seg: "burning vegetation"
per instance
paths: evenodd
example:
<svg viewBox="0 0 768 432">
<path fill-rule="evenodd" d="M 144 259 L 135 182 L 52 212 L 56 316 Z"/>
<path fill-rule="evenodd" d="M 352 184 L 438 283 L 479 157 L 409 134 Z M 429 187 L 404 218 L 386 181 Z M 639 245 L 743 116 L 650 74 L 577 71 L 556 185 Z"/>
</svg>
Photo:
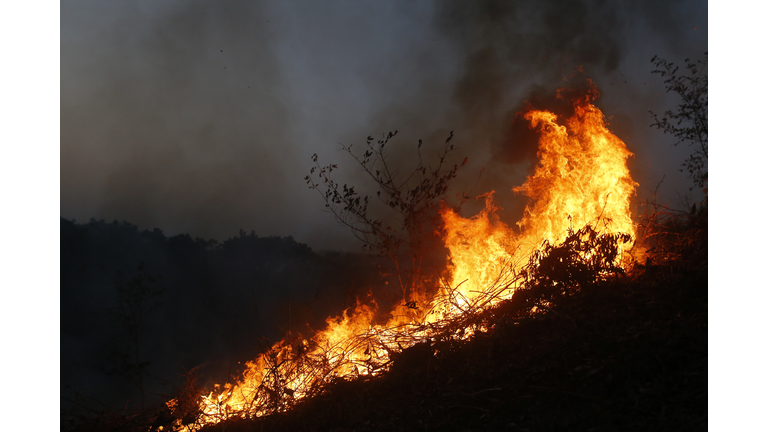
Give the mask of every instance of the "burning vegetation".
<svg viewBox="0 0 768 432">
<path fill-rule="evenodd" d="M 367 299 L 339 317 L 329 318 L 325 329 L 309 337 L 291 333 L 248 363 L 239 381 L 216 386 L 205 394 L 189 391 L 168 403 L 169 412 L 156 427 L 190 431 L 233 418 L 253 418 L 286 411 L 302 400 L 322 394 L 327 386 L 340 380 L 376 376 L 390 369 L 394 361 L 408 348 L 450 340 L 466 340 L 477 333 L 487 331 L 489 323 L 479 317 L 504 301 L 535 314 L 546 310 L 555 297 L 569 295 L 584 286 L 623 272 L 632 259 L 627 253 L 634 243 L 636 227 L 630 214 L 630 201 L 637 187 L 626 165 L 631 154 L 623 142 L 607 129 L 603 113 L 592 104 L 598 92 L 593 87 L 573 99 L 571 117 L 562 118 L 549 111 L 530 108 L 523 116 L 539 134 L 539 164 L 523 185 L 512 189 L 530 199 L 516 230 L 498 219 L 492 193 L 485 194 L 486 208 L 471 218 L 462 217 L 446 200 L 449 181 L 454 178 L 459 167 L 443 168 L 447 154 L 453 149 L 448 138 L 437 168 L 420 163 L 413 176 L 398 184 L 383 151 L 392 133 L 375 143 L 369 137 L 368 148 L 358 162 L 383 187 L 377 196 L 404 216 L 400 231 L 407 234 L 403 241 L 396 230 L 368 216 L 369 197 L 360 197 L 351 187 L 337 184 L 330 175 L 335 166 L 316 166 L 307 180 L 312 188 L 328 187 L 322 196 L 339 220 L 350 226 L 369 247 L 391 256 L 403 290 L 403 301 L 397 304 L 382 323 L 382 312 L 373 299 Z M 422 269 L 427 241 L 437 232 L 448 253 L 447 266 L 432 279 Z M 401 262 L 404 248 L 409 266 Z"/>
<path fill-rule="evenodd" d="M 218 384 L 207 390 L 195 386 L 194 371 L 189 372 L 187 384 L 154 420 L 150 430 L 196 431 L 216 425 L 271 418 L 317 405 L 314 415 L 327 409 L 323 398 L 333 397 L 340 411 L 339 388 L 349 384 L 353 396 L 361 391 L 354 382 L 372 382 L 376 377 L 407 374 L 413 382 L 436 380 L 423 394 L 466 395 L 450 388 L 457 375 L 440 375 L 459 368 L 450 359 L 473 339 L 489 346 L 490 357 L 476 360 L 490 369 L 498 368 L 499 358 L 512 355 L 512 350 L 524 349 L 520 363 L 536 352 L 520 329 L 531 322 L 557 316 L 565 323 L 545 338 L 564 338 L 558 343 L 569 347 L 567 332 L 594 325 L 581 323 L 569 309 L 589 300 L 572 300 L 631 273 L 645 277 L 683 255 L 706 263 L 706 217 L 691 225 L 662 207 L 632 221 L 631 202 L 638 186 L 630 174 L 626 161 L 632 156 L 623 142 L 608 130 L 603 113 L 592 104 L 598 93 L 592 84 L 587 91 L 557 95 L 570 104 L 567 116 L 531 106 L 520 114 L 538 134 L 538 164 L 523 185 L 511 189 L 529 199 L 522 219 L 513 227 L 500 220 L 492 192 L 484 194 L 485 208 L 470 218 L 460 215 L 459 206 L 470 197 L 458 195 L 461 201 L 450 205 L 448 184 L 463 164 L 447 167 L 447 156 L 453 149 L 449 137 L 435 167 L 421 162 L 408 178 L 398 181 L 383 150 L 396 131 L 375 142 L 370 137 L 362 157 L 355 156 L 350 147 L 344 147 L 380 187 L 377 198 L 400 215 L 400 226 L 389 225 L 371 216 L 368 207 L 372 200 L 330 176 L 336 165 L 320 166 L 317 161 L 306 181 L 321 193 L 329 210 L 358 236 L 368 248 L 390 258 L 403 297 L 389 310 L 383 310 L 373 297 L 362 299 L 340 316 L 326 319 L 326 328 L 309 336 L 290 332 L 282 340 L 263 349 L 234 383 Z M 484 419 L 498 403 L 492 396 L 502 388 L 486 383 L 488 388 L 468 394 L 474 400 L 484 400 L 480 406 L 454 401 L 452 405 L 435 405 L 420 414 L 456 409 L 478 410 Z M 603 300 L 607 303 L 582 306 L 601 310 L 601 325 L 619 326 L 619 300 Z M 610 366 L 573 364 L 574 370 L 588 369 L 590 375 Z M 544 380 L 525 388 L 551 391 Z M 590 343 L 582 333 L 582 345 L 573 348 L 581 354 Z M 643 296 L 637 288 L 627 287 L 626 296 Z M 405 371 L 409 366 L 418 373 L 418 379 Z M 297 423 L 276 429 L 304 428 Z M 521 384 L 537 372 L 517 378 Z M 524 407 L 527 400 L 514 400 Z M 700 332 L 694 322 L 691 332 Z"/>
</svg>

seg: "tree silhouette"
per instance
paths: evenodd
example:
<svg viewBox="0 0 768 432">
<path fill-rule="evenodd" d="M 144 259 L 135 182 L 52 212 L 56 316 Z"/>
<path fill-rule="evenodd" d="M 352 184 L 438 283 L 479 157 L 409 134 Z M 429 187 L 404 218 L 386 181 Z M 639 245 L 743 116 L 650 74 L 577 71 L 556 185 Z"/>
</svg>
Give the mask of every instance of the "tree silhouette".
<svg viewBox="0 0 768 432">
<path fill-rule="evenodd" d="M 695 185 L 704 188 L 708 178 L 708 94 L 707 53 L 704 53 L 704 59 L 693 62 L 689 59 L 685 59 L 685 70 L 681 71 L 675 64 L 656 56 L 650 60 L 658 69 L 651 72 L 666 78 L 664 82 L 668 93 L 673 92 L 678 94 L 682 101 L 675 111 L 667 110 L 661 118 L 655 113 L 650 111 L 655 121 L 650 125 L 672 135 L 678 140 L 674 145 L 686 143 L 692 146 L 693 152 L 683 164 L 680 171 L 687 170 Z"/>
<path fill-rule="evenodd" d="M 362 156 L 353 152 L 352 145 L 342 147 L 374 182 L 377 188 L 376 196 L 378 200 L 393 211 L 399 224 L 387 224 L 372 215 L 369 210 L 370 196 L 362 195 L 351 186 L 337 182 L 330 174 L 339 167 L 335 164 L 324 166 L 320 165 L 316 154 L 311 157 L 315 165 L 305 179 L 310 188 L 318 190 L 325 201 L 325 205 L 340 223 L 350 228 L 366 250 L 375 251 L 391 260 L 406 304 L 412 304 L 412 294 L 425 286 L 427 277 L 425 270 L 426 254 L 439 243 L 434 237 L 441 224 L 438 208 L 448 196 L 448 184 L 467 161 L 447 167 L 447 158 L 454 148 L 451 143 L 453 132 L 447 138 L 434 166 L 424 162 L 421 153 L 422 140 L 417 145 L 418 164 L 410 173 L 403 175 L 398 168 L 390 165 L 385 147 L 398 131 L 394 131 L 384 135 L 374 143 L 374 137 L 368 136 Z M 467 198 L 461 194 L 462 202 Z"/>
</svg>

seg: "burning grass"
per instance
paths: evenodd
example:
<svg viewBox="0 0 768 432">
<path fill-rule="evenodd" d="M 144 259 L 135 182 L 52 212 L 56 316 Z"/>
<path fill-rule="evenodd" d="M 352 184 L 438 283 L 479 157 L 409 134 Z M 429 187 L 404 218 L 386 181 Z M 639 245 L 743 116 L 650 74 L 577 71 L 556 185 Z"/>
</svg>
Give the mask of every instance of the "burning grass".
<svg viewBox="0 0 768 432">
<path fill-rule="evenodd" d="M 215 390 L 206 396 L 194 422 L 183 422 L 179 415 L 167 418 L 166 428 L 172 425 L 177 429 L 197 430 L 204 425 L 239 419 L 251 419 L 291 411 L 301 400 L 318 397 L 327 392 L 328 386 L 343 381 L 374 378 L 422 351 L 432 353 L 470 339 L 477 335 L 494 331 L 500 319 L 499 310 L 505 310 L 515 317 L 539 315 L 548 311 L 558 314 L 551 308 L 563 298 L 572 296 L 584 287 L 623 274 L 623 270 L 616 264 L 621 245 L 631 240 L 629 235 L 600 233 L 589 225 L 579 230 L 570 232 L 563 242 L 557 245 L 544 244 L 518 272 L 519 263 L 505 262 L 497 277 L 483 291 L 467 296 L 460 289 L 461 284 L 444 289 L 429 303 L 430 309 L 421 310 L 414 304 L 400 306 L 406 314 L 415 309 L 420 319 L 393 317 L 394 325 L 372 325 L 375 305 L 358 304 L 354 314 L 345 314 L 337 319 L 328 319 L 329 329 L 306 339 L 299 335 L 287 337 L 270 348 L 254 362 L 249 362 L 241 382 Z M 173 412 L 178 402 L 174 400 L 170 406 Z"/>
<path fill-rule="evenodd" d="M 613 271 L 608 275 L 605 268 L 584 269 L 595 256 L 573 260 L 563 268 L 529 267 L 526 277 L 521 275 L 526 290 L 483 311 L 470 312 L 445 324 L 442 337 L 429 337 L 393 355 L 388 373 L 330 382 L 318 396 L 295 405 L 290 411 L 250 420 L 232 419 L 202 431 L 304 430 L 308 431 L 515 430 L 700 430 L 707 426 L 707 297 L 706 260 L 689 248 L 649 272 L 639 264 L 628 271 Z M 586 244 L 581 240 L 552 247 L 542 258 L 572 255 Z M 674 225 L 683 230 L 680 238 L 694 235 L 701 220 L 681 218 Z M 471 329 L 471 337 L 459 337 L 458 328 Z"/>
</svg>

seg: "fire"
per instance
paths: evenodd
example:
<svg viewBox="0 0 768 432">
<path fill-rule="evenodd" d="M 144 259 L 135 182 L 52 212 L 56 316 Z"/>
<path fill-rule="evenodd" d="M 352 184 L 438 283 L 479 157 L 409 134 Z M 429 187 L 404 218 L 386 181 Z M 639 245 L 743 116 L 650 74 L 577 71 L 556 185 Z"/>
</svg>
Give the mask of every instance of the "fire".
<svg viewBox="0 0 768 432">
<path fill-rule="evenodd" d="M 622 232 L 634 235 L 634 227 L 630 214 L 630 198 L 634 195 L 637 184 L 632 179 L 625 161 L 632 155 L 623 142 L 606 128 L 602 112 L 590 103 L 589 95 L 575 105 L 575 114 L 562 125 L 558 124 L 554 115 L 546 111 L 530 111 L 524 117 L 542 132 L 539 154 L 540 161 L 535 173 L 520 187 L 513 188 L 534 200 L 534 204 L 526 209 L 526 215 L 518 224 L 531 240 L 548 239 L 552 244 L 562 239 L 569 226 L 580 227 L 588 223 L 594 224 L 601 220 L 606 230 L 611 233 Z"/>
<path fill-rule="evenodd" d="M 523 185 L 511 190 L 530 198 L 525 213 L 515 230 L 498 219 L 492 193 L 485 194 L 486 208 L 474 217 L 464 218 L 446 206 L 441 211 L 445 232 L 443 240 L 451 255 L 442 288 L 431 298 L 417 298 L 420 307 L 416 314 L 412 305 L 397 305 L 387 323 L 375 323 L 378 310 L 375 302 L 359 303 L 353 311 L 327 320 L 327 328 L 308 339 L 290 335 L 248 364 L 238 383 L 218 386 L 200 401 L 200 415 L 196 423 L 187 425 L 175 424 L 178 429 L 189 431 L 232 417 L 256 417 L 284 410 L 299 400 L 317 394 L 323 385 L 336 379 L 378 374 L 388 368 L 392 355 L 440 331 L 444 322 L 470 311 L 481 310 L 512 296 L 516 286 L 516 275 L 544 240 L 554 245 L 563 240 L 570 229 L 577 229 L 589 224 L 605 233 L 624 233 L 634 237 L 635 231 L 630 212 L 630 200 L 637 186 L 631 177 L 626 162 L 631 155 L 622 141 L 608 130 L 602 112 L 591 103 L 597 94 L 594 89 L 574 101 L 572 117 L 561 119 L 551 112 L 531 109 L 524 116 L 540 132 L 538 165 Z M 456 338 L 468 338 L 472 331 L 462 331 Z"/>
<path fill-rule="evenodd" d="M 524 116 L 541 134 L 538 153 L 539 161 L 534 174 L 528 177 L 525 183 L 512 189 L 530 198 L 523 217 L 517 224 L 521 232 L 516 232 L 496 218 L 491 194 L 486 197 L 486 208 L 472 219 L 465 219 L 449 209 L 444 210 L 443 217 L 448 233 L 444 240 L 451 257 L 452 287 L 459 287 L 463 297 L 472 299 L 487 291 L 489 284 L 499 273 L 502 266 L 513 272 L 523 264 L 544 240 L 556 245 L 566 237 L 569 228 L 578 229 L 589 223 L 607 234 L 626 233 L 634 238 L 635 229 L 630 210 L 630 200 L 638 186 L 631 177 L 626 161 L 632 155 L 621 140 L 607 129 L 603 113 L 590 102 L 599 95 L 594 87 L 574 101 L 574 115 L 560 124 L 556 115 L 551 112 L 531 109 Z"/>
</svg>

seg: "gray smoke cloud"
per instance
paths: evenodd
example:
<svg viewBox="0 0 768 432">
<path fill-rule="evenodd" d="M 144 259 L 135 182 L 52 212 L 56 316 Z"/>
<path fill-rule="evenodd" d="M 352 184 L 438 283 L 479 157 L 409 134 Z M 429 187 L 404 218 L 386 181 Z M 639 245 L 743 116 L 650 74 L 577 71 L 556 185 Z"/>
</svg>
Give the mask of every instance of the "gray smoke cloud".
<svg viewBox="0 0 768 432">
<path fill-rule="evenodd" d="M 522 182 L 535 160 L 535 137 L 525 139 L 515 132 L 514 114 L 532 97 L 544 96 L 581 78 L 574 71 L 595 80 L 603 96 L 598 104 L 610 118 L 611 127 L 637 155 L 631 168 L 642 189 L 653 186 L 666 173 L 667 201 L 689 184 L 677 171 L 687 149 L 670 147 L 671 139 L 649 128 L 648 109 L 658 112 L 673 104 L 649 61 L 654 54 L 676 61 L 700 55 L 707 50 L 707 3 L 699 1 L 485 1 L 284 3 L 236 1 L 100 2 L 85 0 L 61 4 L 61 216 L 82 221 L 91 217 L 126 220 L 143 228 L 159 227 L 169 234 L 184 233 L 223 240 L 242 228 L 263 235 L 289 235 L 318 249 L 355 249 L 354 238 L 322 211 L 322 200 L 303 183 L 315 152 L 323 163 L 338 163 L 343 182 L 362 183 L 364 179 L 352 160 L 338 151 L 339 143 L 363 145 L 366 136 L 400 130 L 392 146 L 392 163 L 406 166 L 414 160 L 417 139 L 425 140 L 425 153 L 434 152 L 454 129 L 457 158 L 470 160 L 456 186 L 477 193 L 495 189 L 511 220 L 524 203 L 509 190 Z"/>
<path fill-rule="evenodd" d="M 643 185 L 654 161 L 664 166 L 656 171 L 670 172 L 673 183 L 685 182 L 676 172 L 677 164 L 664 165 L 662 161 L 675 151 L 658 144 L 669 142 L 648 130 L 648 110 L 660 111 L 664 102 L 658 93 L 662 87 L 657 79 L 652 91 L 647 83 L 654 81 L 649 60 L 655 54 L 677 59 L 699 56 L 706 50 L 706 5 L 702 2 L 662 2 L 550 1 L 546 2 L 489 0 L 476 2 L 442 1 L 434 22 L 462 55 L 462 73 L 454 86 L 453 101 L 460 107 L 459 124 L 486 153 L 482 164 L 490 166 L 490 174 L 481 184 L 482 190 L 499 189 L 502 184 L 519 184 L 533 167 L 538 137 L 516 113 L 533 101 L 541 108 L 551 108 L 557 88 L 582 85 L 586 78 L 594 79 L 604 96 L 598 103 L 609 118 L 612 130 L 625 140 L 637 157 L 632 163 L 635 176 Z M 509 221 L 516 221 L 524 203 L 507 190 L 495 196 L 505 208 L 513 210 L 508 217 Z M 675 155 L 677 161 L 682 160 L 683 155 Z M 694 30 L 697 24 L 704 31 Z"/>
</svg>

